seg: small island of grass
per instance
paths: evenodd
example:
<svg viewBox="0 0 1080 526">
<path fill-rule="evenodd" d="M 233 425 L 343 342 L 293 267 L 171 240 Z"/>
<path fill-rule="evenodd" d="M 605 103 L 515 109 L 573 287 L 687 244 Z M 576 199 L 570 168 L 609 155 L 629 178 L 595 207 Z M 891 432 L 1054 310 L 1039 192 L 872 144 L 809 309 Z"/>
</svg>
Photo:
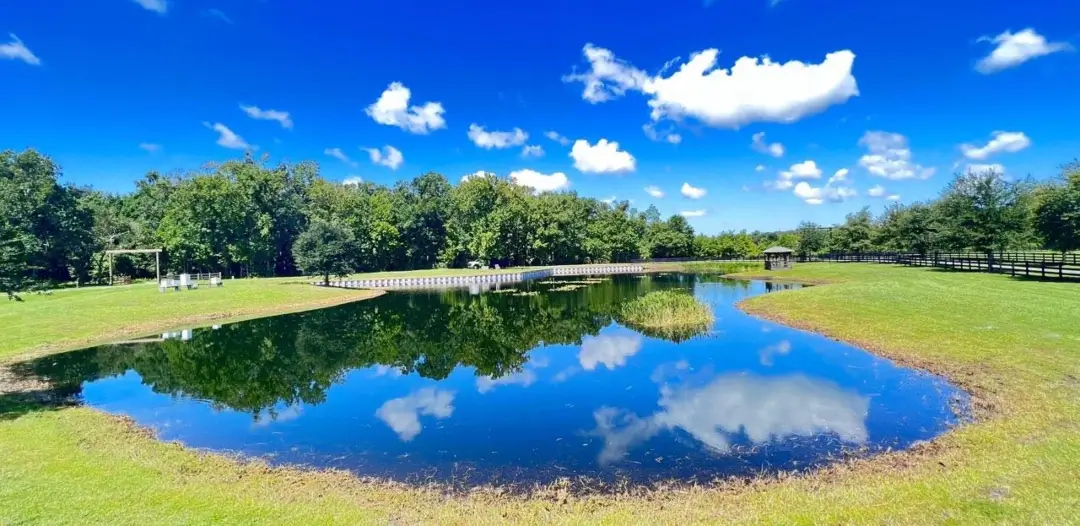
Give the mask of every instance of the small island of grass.
<svg viewBox="0 0 1080 526">
<path fill-rule="evenodd" d="M 623 306 L 620 312 L 622 320 L 625 324 L 648 335 L 681 341 L 705 331 L 714 319 L 713 311 L 705 304 L 686 291 L 673 290 L 651 292 Z"/>
</svg>

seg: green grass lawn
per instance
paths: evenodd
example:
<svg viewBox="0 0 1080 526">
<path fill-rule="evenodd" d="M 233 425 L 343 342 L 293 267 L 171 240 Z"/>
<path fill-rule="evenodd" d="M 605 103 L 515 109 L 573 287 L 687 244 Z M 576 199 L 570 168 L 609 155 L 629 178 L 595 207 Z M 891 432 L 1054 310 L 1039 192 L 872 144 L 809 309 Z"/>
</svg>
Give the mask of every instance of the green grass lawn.
<svg viewBox="0 0 1080 526">
<path fill-rule="evenodd" d="M 993 523 L 1068 524 L 1080 517 L 1080 311 L 1080 284 L 1014 280 L 1006 276 L 865 264 L 811 264 L 781 273 L 752 272 L 759 275 L 832 284 L 757 296 L 742 304 L 749 312 L 821 332 L 860 345 L 898 361 L 942 372 L 974 393 L 979 419 L 913 451 L 853 461 L 812 474 L 744 485 L 663 491 L 644 496 L 567 496 L 558 487 L 530 499 L 483 492 L 449 498 L 435 490 L 411 489 L 366 483 L 341 474 L 273 469 L 162 443 L 117 418 L 86 408 L 47 409 L 0 401 L 0 524 L 266 524 L 416 524 L 546 524 L 799 523 L 980 524 Z M 76 292 L 66 301 L 58 294 L 30 307 L 67 312 L 94 306 Z M 41 339 L 26 339 L 2 346 L 10 356 L 40 345 Z M 5 304 L 0 323 L 7 329 L 13 318 Z M 253 282 L 252 287 L 278 287 L 271 282 Z M 52 337 L 73 339 L 57 329 Z"/>
<path fill-rule="evenodd" d="M 0 300 L 0 363 L 28 354 L 70 349 L 79 346 L 127 337 L 135 337 L 183 327 L 205 324 L 213 320 L 267 315 L 327 306 L 369 297 L 373 294 L 365 291 L 313 287 L 294 278 L 261 280 L 255 279 L 226 280 L 222 288 L 205 288 L 189 291 L 160 293 L 153 282 L 110 287 L 89 287 L 59 290 L 50 295 L 24 294 L 22 302 Z"/>
</svg>

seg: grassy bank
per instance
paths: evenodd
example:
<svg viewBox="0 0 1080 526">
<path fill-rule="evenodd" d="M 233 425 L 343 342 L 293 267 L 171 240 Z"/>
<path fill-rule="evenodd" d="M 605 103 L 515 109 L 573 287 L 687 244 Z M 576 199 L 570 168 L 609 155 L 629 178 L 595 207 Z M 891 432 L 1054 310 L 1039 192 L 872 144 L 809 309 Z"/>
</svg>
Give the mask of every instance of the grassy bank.
<svg viewBox="0 0 1080 526">
<path fill-rule="evenodd" d="M 1074 284 L 1014 280 L 1000 275 L 967 274 L 869 264 L 815 265 L 768 276 L 833 284 L 754 297 L 743 305 L 749 312 L 816 330 L 861 345 L 898 360 L 941 372 L 973 391 L 980 405 L 980 420 L 913 451 L 856 461 L 810 475 L 735 487 L 683 489 L 640 496 L 569 497 L 558 487 L 530 500 L 484 492 L 450 498 L 433 491 L 369 484 L 344 475 L 271 469 L 161 443 L 116 418 L 85 408 L 52 409 L 0 402 L 0 523 L 208 524 L 213 523 L 467 524 L 700 523 L 1006 523 L 1067 524 L 1080 515 L 1080 357 L 1080 287 Z M 12 355 L 26 349 L 11 345 Z"/>
<path fill-rule="evenodd" d="M 705 330 L 715 317 L 709 306 L 701 302 L 685 291 L 677 290 L 651 292 L 624 305 L 620 313 L 620 322 L 646 333 L 680 340 L 687 336 Z"/>
<path fill-rule="evenodd" d="M 147 283 L 110 287 L 89 287 L 60 290 L 49 295 L 25 294 L 22 302 L 0 301 L 0 363 L 35 354 L 67 349 L 128 337 L 135 337 L 173 329 L 209 323 L 216 320 L 264 316 L 328 306 L 372 297 L 376 292 L 313 287 L 294 279 L 226 280 L 224 287 L 189 291 L 160 293 L 154 283 Z"/>
</svg>

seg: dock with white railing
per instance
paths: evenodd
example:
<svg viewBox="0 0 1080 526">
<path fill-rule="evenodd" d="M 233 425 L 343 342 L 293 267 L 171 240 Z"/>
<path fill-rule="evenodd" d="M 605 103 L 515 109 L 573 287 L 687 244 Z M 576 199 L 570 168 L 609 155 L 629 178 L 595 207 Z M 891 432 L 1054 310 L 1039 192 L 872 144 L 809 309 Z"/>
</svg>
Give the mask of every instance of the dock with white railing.
<svg viewBox="0 0 1080 526">
<path fill-rule="evenodd" d="M 397 290 L 406 289 L 417 289 L 482 286 L 515 283 L 556 276 L 580 276 L 637 273 L 644 272 L 644 266 L 639 264 L 608 264 L 606 265 L 589 265 L 557 267 L 517 272 L 508 272 L 466 275 L 399 277 L 331 280 L 328 286 L 339 288 Z M 320 280 L 311 284 L 318 286 L 326 286 Z"/>
</svg>

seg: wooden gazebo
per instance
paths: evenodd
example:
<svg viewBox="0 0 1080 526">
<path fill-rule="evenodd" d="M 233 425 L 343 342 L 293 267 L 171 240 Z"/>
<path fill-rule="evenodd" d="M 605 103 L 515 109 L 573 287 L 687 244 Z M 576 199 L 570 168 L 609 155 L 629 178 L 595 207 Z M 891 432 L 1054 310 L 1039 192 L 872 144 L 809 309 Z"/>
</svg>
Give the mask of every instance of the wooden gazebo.
<svg viewBox="0 0 1080 526">
<path fill-rule="evenodd" d="M 763 252 L 766 270 L 775 270 L 792 269 L 794 261 L 794 250 L 780 246 L 775 246 L 767 249 Z"/>
</svg>

